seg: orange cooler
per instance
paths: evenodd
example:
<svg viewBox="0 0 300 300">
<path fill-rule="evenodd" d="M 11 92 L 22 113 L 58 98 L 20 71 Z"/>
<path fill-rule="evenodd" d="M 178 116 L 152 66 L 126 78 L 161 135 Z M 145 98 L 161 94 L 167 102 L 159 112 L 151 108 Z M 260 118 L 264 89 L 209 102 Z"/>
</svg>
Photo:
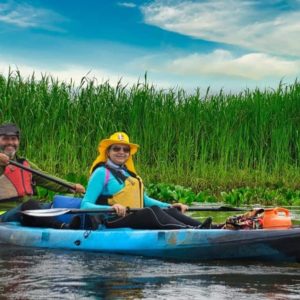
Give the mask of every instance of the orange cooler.
<svg viewBox="0 0 300 300">
<path fill-rule="evenodd" d="M 277 207 L 278 208 L 266 209 L 265 208 L 263 219 L 263 228 L 278 229 L 288 229 L 292 227 L 292 223 L 290 213 L 288 209 Z"/>
</svg>

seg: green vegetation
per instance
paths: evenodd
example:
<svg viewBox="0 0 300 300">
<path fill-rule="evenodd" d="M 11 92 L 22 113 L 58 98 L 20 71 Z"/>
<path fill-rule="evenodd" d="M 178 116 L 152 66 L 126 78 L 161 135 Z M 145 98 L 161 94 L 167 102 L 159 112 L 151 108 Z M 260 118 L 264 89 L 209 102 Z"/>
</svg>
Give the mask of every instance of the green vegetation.
<svg viewBox="0 0 300 300">
<path fill-rule="evenodd" d="M 216 192 L 208 189 L 197 193 L 193 192 L 190 188 L 185 188 L 179 185 L 172 185 L 162 183 L 158 184 L 148 184 L 147 191 L 148 195 L 154 198 L 174 203 L 178 202 L 190 205 L 195 202 L 204 203 L 210 203 L 221 202 L 233 206 L 252 206 L 256 204 L 261 204 L 265 206 L 300 206 L 300 190 L 294 190 L 282 187 L 276 189 L 267 187 L 249 188 L 251 187 L 235 188 L 225 192 L 216 193 Z"/>
<path fill-rule="evenodd" d="M 203 92 L 198 89 L 191 95 L 180 89 L 175 89 L 166 91 L 157 89 L 146 81 L 129 88 L 120 83 L 114 88 L 107 82 L 102 84 L 83 78 L 80 86 L 76 87 L 73 83 L 60 83 L 52 77 L 44 76 L 39 82 L 33 75 L 25 80 L 18 72 L 11 72 L 7 77 L 0 75 L 0 122 L 11 121 L 18 123 L 22 130 L 22 151 L 28 157 L 50 172 L 66 178 L 80 180 L 84 185 L 87 180 L 89 167 L 97 154 L 98 142 L 118 130 L 126 131 L 132 140 L 142 146 L 136 157 L 136 167 L 146 183 L 164 183 L 189 187 L 191 192 L 198 196 L 205 191 L 211 191 L 211 197 L 220 200 L 221 192 L 225 192 L 224 197 L 231 203 L 229 191 L 255 190 L 260 188 L 271 191 L 277 187 L 293 191 L 299 189 L 300 177 L 299 167 L 300 157 L 300 84 L 296 82 L 289 86 L 280 84 L 276 90 L 246 90 L 239 94 L 225 94 L 221 91 L 216 95 L 210 94 L 209 90 Z"/>
</svg>

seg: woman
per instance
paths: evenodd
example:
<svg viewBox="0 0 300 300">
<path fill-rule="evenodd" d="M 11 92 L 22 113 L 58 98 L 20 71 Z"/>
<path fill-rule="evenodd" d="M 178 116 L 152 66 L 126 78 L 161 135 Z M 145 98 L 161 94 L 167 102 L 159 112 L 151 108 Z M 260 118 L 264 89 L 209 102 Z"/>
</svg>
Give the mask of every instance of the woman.
<svg viewBox="0 0 300 300">
<path fill-rule="evenodd" d="M 142 180 L 136 173 L 132 157 L 137 152 L 139 145 L 129 142 L 129 137 L 123 132 L 116 132 L 107 139 L 102 140 L 99 145 L 99 155 L 94 162 L 91 168 L 91 174 L 86 193 L 81 204 L 82 209 L 96 208 L 101 209 L 114 209 L 116 214 L 106 218 L 105 223 L 106 227 L 111 228 L 127 227 L 139 229 L 172 229 L 195 228 L 210 228 L 211 222 L 211 218 L 206 219 L 203 224 L 183 214 L 188 208 L 188 206 L 180 203 L 171 205 L 151 198 L 144 193 Z M 142 208 L 135 212 L 126 212 L 128 208 Z"/>
</svg>

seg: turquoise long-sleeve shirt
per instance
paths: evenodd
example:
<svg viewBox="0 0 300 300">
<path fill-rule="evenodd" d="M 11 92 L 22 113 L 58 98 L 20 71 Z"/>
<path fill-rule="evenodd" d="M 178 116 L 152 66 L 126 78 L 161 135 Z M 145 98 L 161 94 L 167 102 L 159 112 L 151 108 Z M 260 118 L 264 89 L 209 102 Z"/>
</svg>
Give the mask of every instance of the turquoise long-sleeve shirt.
<svg viewBox="0 0 300 300">
<path fill-rule="evenodd" d="M 100 195 L 113 195 L 117 193 L 123 189 L 125 185 L 123 182 L 119 183 L 117 179 L 109 172 L 109 178 L 106 184 L 106 169 L 103 165 L 95 170 L 89 180 L 86 192 L 81 204 L 81 208 L 87 209 L 91 208 L 106 209 L 112 208 L 108 205 L 99 205 L 95 203 Z M 152 198 L 151 198 L 144 193 L 144 206 L 149 207 L 155 205 L 161 207 L 169 207 L 170 205 Z M 122 170 L 126 176 L 130 176 L 129 173 L 124 170 Z"/>
</svg>

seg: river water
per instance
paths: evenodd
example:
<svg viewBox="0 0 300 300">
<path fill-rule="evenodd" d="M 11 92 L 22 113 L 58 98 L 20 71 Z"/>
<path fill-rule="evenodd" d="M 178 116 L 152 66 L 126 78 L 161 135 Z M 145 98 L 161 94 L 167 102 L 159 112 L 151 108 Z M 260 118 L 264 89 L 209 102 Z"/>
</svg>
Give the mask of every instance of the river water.
<svg viewBox="0 0 300 300">
<path fill-rule="evenodd" d="M 0 245 L 0 300 L 5 299 L 201 299 L 261 299 L 300 299 L 300 263 L 289 263 L 229 262 L 219 261 L 190 263 L 166 261 L 135 256 L 113 255 L 99 253 L 72 251 L 22 248 Z"/>
<path fill-rule="evenodd" d="M 7 247 L 2 245 L 0 251 L 0 273 L 1 277 L 0 290 L 0 299 L 261 299 L 300 299 L 300 263 L 277 263 L 223 262 L 217 261 L 206 263 L 180 263 L 132 256 L 112 255 L 97 253 L 86 253 L 74 251 L 64 251 Z"/>
<path fill-rule="evenodd" d="M 0 289 L 1 294 L 0 299 L 155 299 L 300 299 L 300 264 L 249 263 L 245 262 L 235 263 L 222 262 L 198 263 L 178 263 L 132 256 L 112 255 L 106 255 L 98 253 L 85 253 L 73 251 L 61 251 L 38 249 L 29 249 L 1 246 L 0 255 L 0 272 L 1 276 Z"/>
</svg>

